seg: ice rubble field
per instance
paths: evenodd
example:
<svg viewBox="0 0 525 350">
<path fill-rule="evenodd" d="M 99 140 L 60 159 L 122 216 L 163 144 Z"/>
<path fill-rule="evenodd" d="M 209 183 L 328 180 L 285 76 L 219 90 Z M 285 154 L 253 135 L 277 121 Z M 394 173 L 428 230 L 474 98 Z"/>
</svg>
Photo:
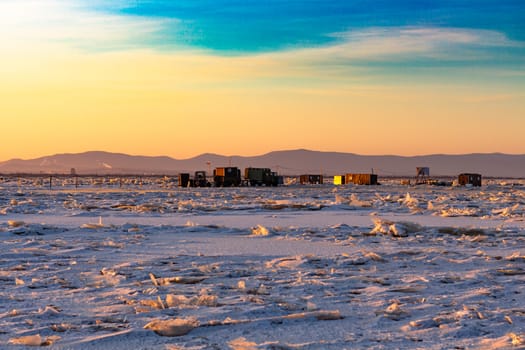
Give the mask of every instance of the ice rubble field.
<svg viewBox="0 0 525 350">
<path fill-rule="evenodd" d="M 525 181 L 492 180 L 481 188 L 410 187 L 389 183 L 374 187 L 292 186 L 273 188 L 228 188 L 180 189 L 157 183 L 110 185 L 56 186 L 50 190 L 40 183 L 4 181 L 0 186 L 0 349 L 46 346 L 55 349 L 336 349 L 508 349 L 525 348 Z"/>
</svg>

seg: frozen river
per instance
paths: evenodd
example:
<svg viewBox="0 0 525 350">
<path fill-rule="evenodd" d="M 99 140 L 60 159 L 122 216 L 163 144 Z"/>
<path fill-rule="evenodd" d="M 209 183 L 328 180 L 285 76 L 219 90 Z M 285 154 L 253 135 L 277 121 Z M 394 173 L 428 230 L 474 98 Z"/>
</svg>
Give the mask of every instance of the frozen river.
<svg viewBox="0 0 525 350">
<path fill-rule="evenodd" d="M 107 186 L 55 187 L 50 190 L 36 183 L 0 183 L 0 345 L 16 348 L 16 344 L 49 345 L 57 349 L 356 349 L 423 348 L 427 349 L 472 348 L 513 348 L 525 345 L 525 186 L 521 181 L 492 181 L 480 188 L 435 187 L 429 186 L 408 187 L 389 182 L 381 186 L 287 186 L 276 188 L 172 188 L 157 185 L 119 188 Z"/>
</svg>

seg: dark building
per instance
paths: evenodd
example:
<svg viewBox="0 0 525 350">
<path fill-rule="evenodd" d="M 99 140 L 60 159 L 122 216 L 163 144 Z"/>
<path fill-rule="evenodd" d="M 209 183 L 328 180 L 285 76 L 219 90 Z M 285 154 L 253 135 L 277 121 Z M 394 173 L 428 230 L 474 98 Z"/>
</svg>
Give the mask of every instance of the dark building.
<svg viewBox="0 0 525 350">
<path fill-rule="evenodd" d="M 429 167 L 417 167 L 416 170 L 416 184 L 424 184 L 429 183 L 430 179 L 429 178 L 430 175 L 430 171 Z"/>
<path fill-rule="evenodd" d="M 190 174 L 188 173 L 180 173 L 178 176 L 178 186 L 181 187 L 190 187 L 191 185 L 190 178 Z"/>
<path fill-rule="evenodd" d="M 196 187 L 208 187 L 212 185 L 207 181 L 206 171 L 196 171 L 194 174 L 193 185 Z"/>
<path fill-rule="evenodd" d="M 179 187 L 208 187 L 212 184 L 207 181 L 206 172 L 204 171 L 195 171 L 193 179 L 191 178 L 189 173 L 180 173 L 178 177 L 178 181 Z"/>
<path fill-rule="evenodd" d="M 458 184 L 461 186 L 471 185 L 472 186 L 478 187 L 482 186 L 482 176 L 481 174 L 469 173 L 463 173 L 458 176 Z"/>
<path fill-rule="evenodd" d="M 239 168 L 235 167 L 222 167 L 214 169 L 214 183 L 216 187 L 224 187 L 239 186 L 241 183 L 241 172 Z"/>
<path fill-rule="evenodd" d="M 272 185 L 275 186 L 283 185 L 284 183 L 284 177 L 282 175 L 278 175 L 278 173 L 276 172 L 272 172 L 272 177 L 273 177 L 272 181 L 273 181 Z"/>
<path fill-rule="evenodd" d="M 281 182 L 276 172 L 272 172 L 270 168 L 254 168 L 250 167 L 245 169 L 245 178 L 251 186 L 261 185 L 270 186 L 276 186 L 280 184 L 279 181 L 282 185 L 282 179 Z"/>
<path fill-rule="evenodd" d="M 377 185 L 378 183 L 378 178 L 377 174 L 346 174 L 346 178 L 345 182 L 348 184 L 352 183 L 358 185 Z"/>
<path fill-rule="evenodd" d="M 304 175 L 301 175 L 300 178 L 300 183 L 303 184 L 323 184 L 323 175 L 313 175 L 308 174 Z"/>
</svg>

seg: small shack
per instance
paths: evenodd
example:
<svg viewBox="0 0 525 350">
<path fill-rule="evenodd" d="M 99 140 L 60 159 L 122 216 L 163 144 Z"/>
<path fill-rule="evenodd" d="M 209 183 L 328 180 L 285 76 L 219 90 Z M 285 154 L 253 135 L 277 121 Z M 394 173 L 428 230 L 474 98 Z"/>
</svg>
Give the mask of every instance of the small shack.
<svg viewBox="0 0 525 350">
<path fill-rule="evenodd" d="M 306 174 L 304 175 L 300 175 L 300 183 L 303 184 L 323 184 L 323 175 L 316 175 Z"/>
<path fill-rule="evenodd" d="M 190 187 L 191 185 L 190 178 L 190 174 L 188 173 L 180 173 L 178 176 L 178 186 L 181 187 Z"/>
<path fill-rule="evenodd" d="M 429 183 L 430 170 L 429 167 L 416 167 L 416 184 L 424 184 Z"/>
<path fill-rule="evenodd" d="M 465 186 L 469 185 L 470 186 L 478 187 L 482 186 L 482 176 L 481 174 L 471 173 L 463 173 L 458 176 L 458 184 L 461 186 Z"/>
<path fill-rule="evenodd" d="M 346 177 L 343 175 L 335 175 L 333 179 L 333 184 L 336 185 L 344 185 L 346 182 Z"/>
<path fill-rule="evenodd" d="M 377 185 L 378 183 L 378 178 L 377 174 L 346 174 L 346 181 L 344 181 L 348 184 L 352 183 L 358 185 Z"/>
</svg>

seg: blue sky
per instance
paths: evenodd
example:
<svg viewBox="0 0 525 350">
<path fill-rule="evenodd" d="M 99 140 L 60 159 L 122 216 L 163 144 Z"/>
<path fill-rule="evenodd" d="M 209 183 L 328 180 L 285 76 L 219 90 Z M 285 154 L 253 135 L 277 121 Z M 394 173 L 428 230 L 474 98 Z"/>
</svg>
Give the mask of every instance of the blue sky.
<svg viewBox="0 0 525 350">
<path fill-rule="evenodd" d="M 147 45 L 156 46 L 185 45 L 227 53 L 232 52 L 254 52 L 278 50 L 308 46 L 332 44 L 338 40 L 334 33 L 354 31 L 366 28 L 397 27 L 428 27 L 488 30 L 500 32 L 511 40 L 525 40 L 525 4 L 522 0 L 438 1 L 379 1 L 347 0 L 343 1 L 305 0 L 301 1 L 293 0 L 180 0 L 176 1 L 153 0 L 149 1 L 117 1 L 110 5 L 100 3 L 93 8 L 115 14 L 145 17 L 178 19 L 173 25 L 167 25 Z"/>
</svg>

